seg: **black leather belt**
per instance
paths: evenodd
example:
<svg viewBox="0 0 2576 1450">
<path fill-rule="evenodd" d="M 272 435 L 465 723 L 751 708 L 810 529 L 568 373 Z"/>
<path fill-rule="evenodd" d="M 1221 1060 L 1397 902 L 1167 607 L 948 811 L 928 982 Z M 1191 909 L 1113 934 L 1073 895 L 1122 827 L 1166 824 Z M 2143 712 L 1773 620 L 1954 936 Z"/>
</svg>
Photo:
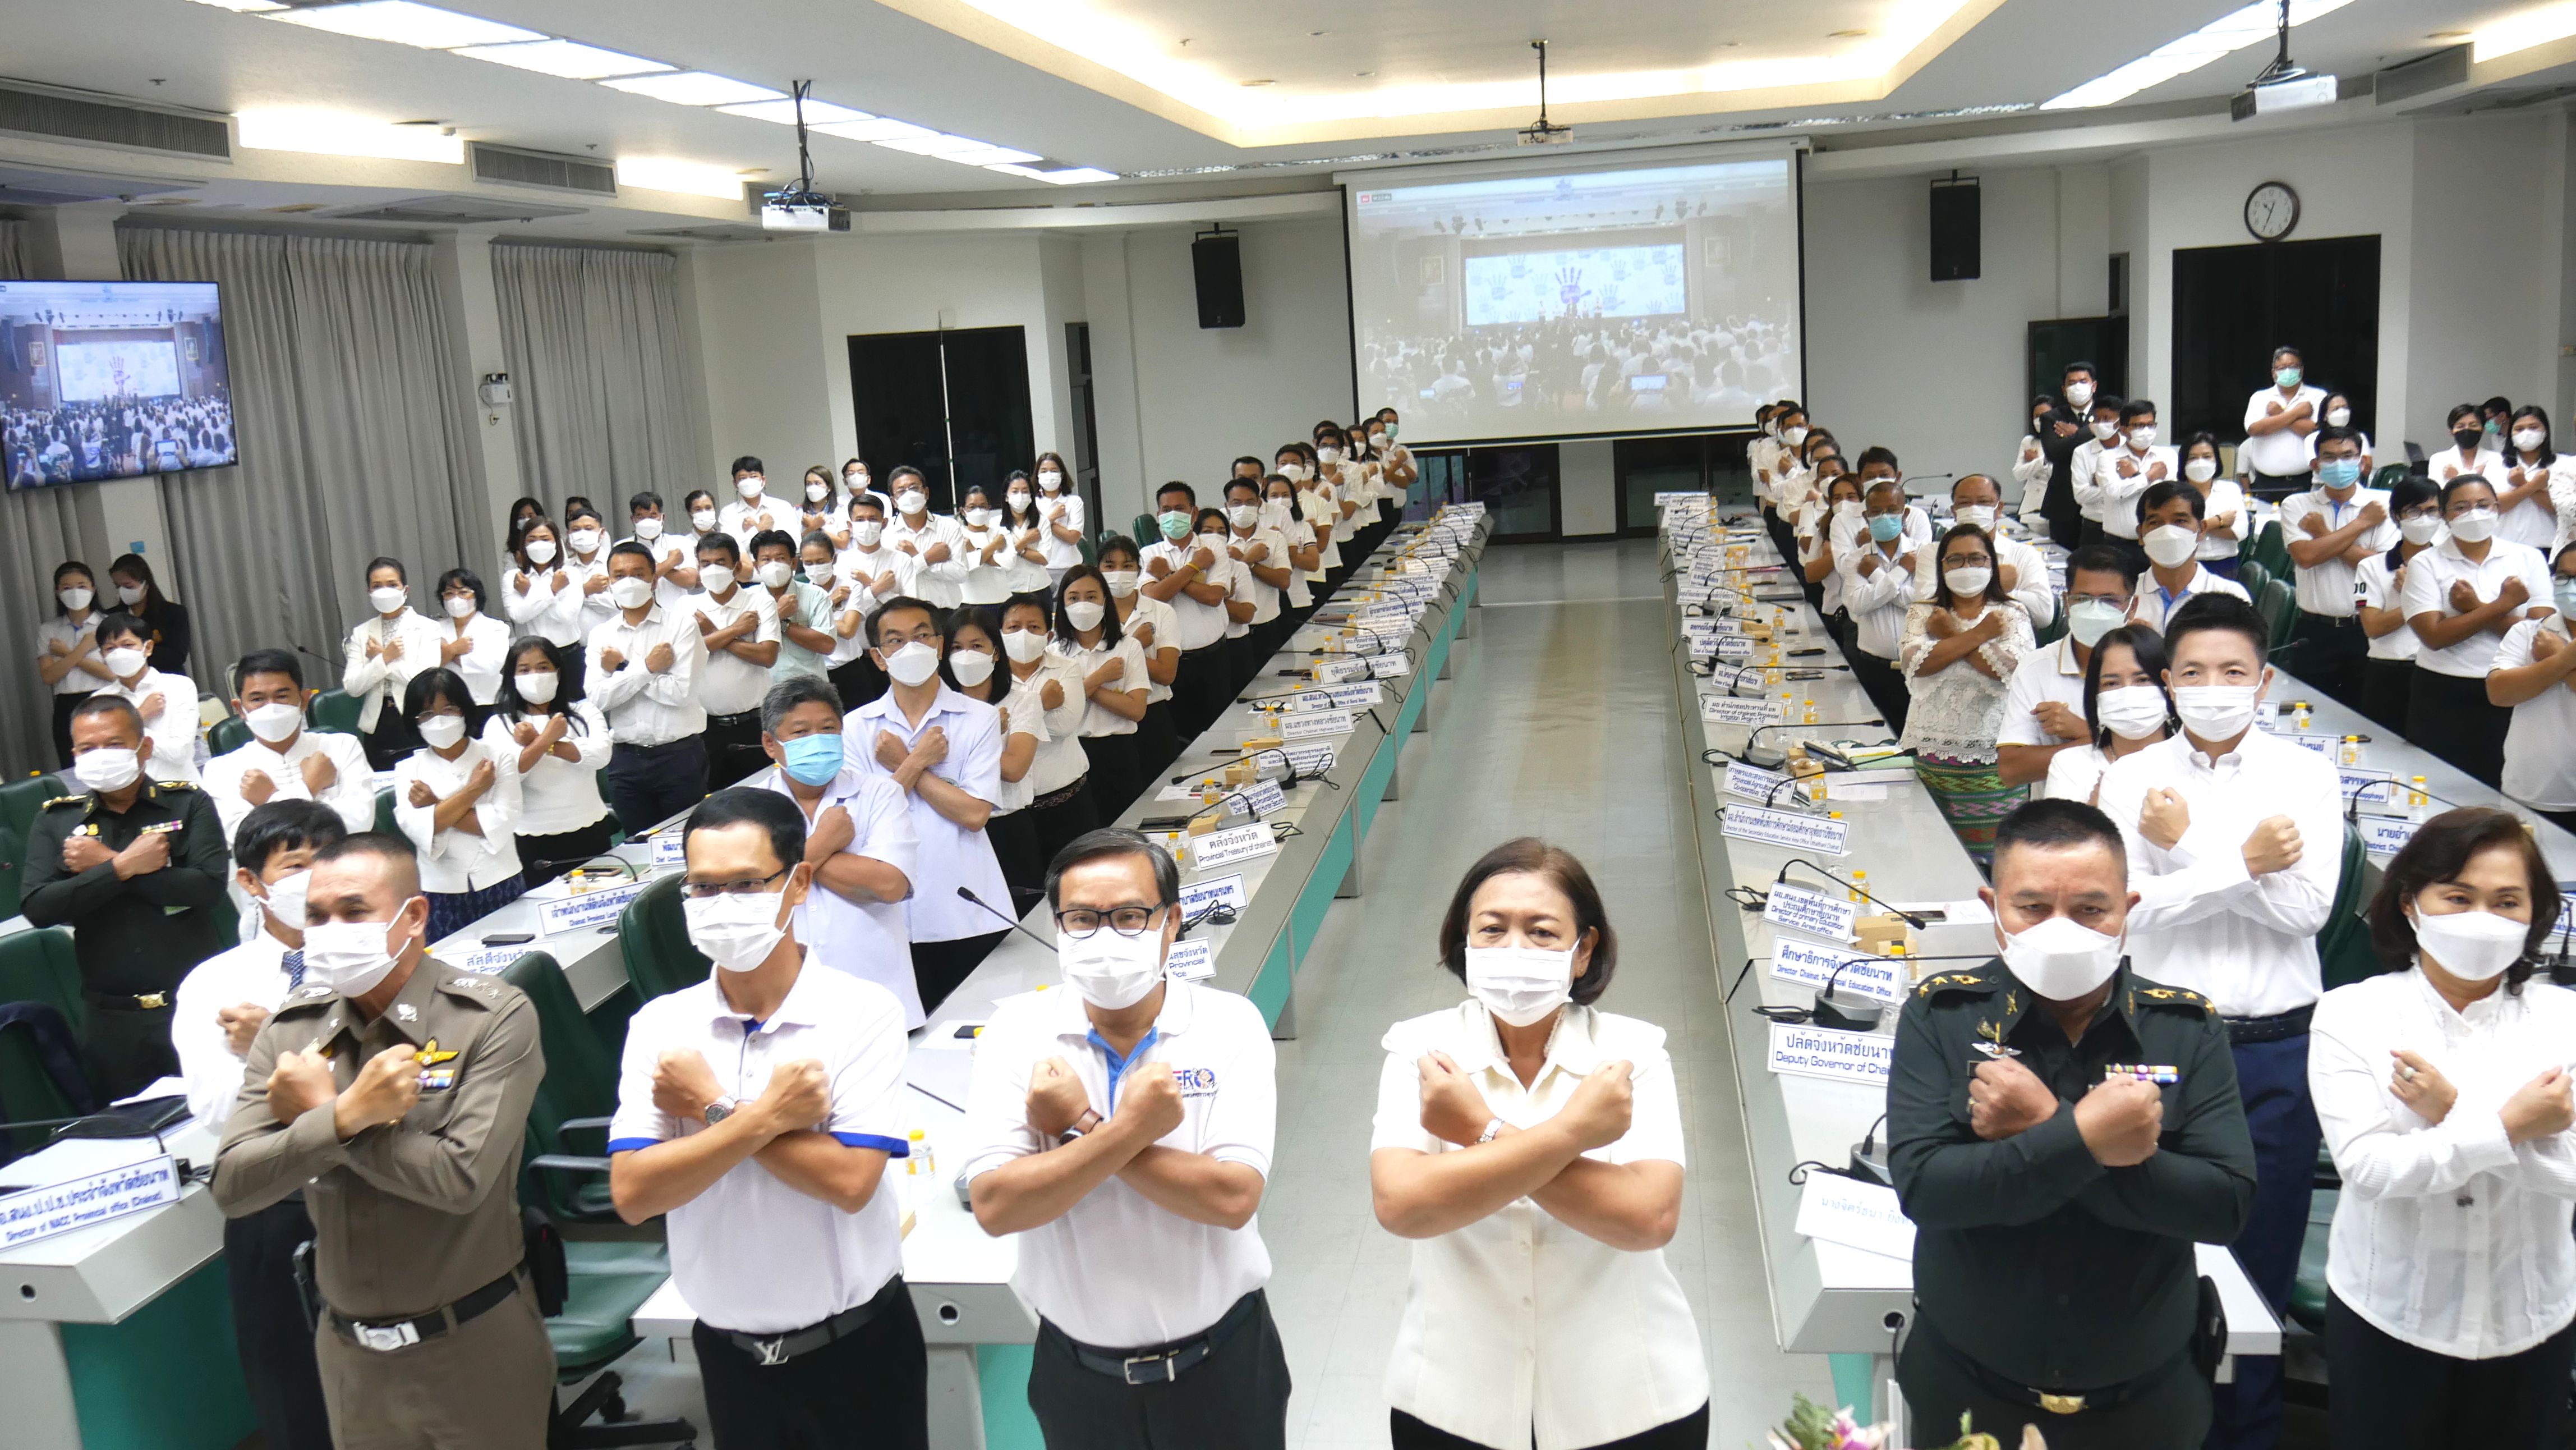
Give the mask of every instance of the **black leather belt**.
<svg viewBox="0 0 2576 1450">
<path fill-rule="evenodd" d="M 2312 1004 L 2286 1013 L 2262 1017 L 2223 1017 L 2231 1046 L 2253 1045 L 2286 1040 L 2309 1032 L 2314 1008 Z"/>
<path fill-rule="evenodd" d="M 2190 1363 L 2193 1354 L 2189 1347 L 2154 1368 L 2121 1383 L 2079 1393 L 2047 1391 L 2023 1385 L 2002 1376 L 1960 1351 L 1918 1317 L 1913 1332 L 1926 1338 L 1936 1351 L 1989 1393 L 2012 1404 L 2058 1415 L 2110 1411 L 2130 1402 L 2155 1387 L 2178 1366 Z"/>
<path fill-rule="evenodd" d="M 129 994 L 96 992 L 84 989 L 82 993 L 83 1000 L 90 1006 L 119 1011 L 157 1011 L 169 1008 L 173 1004 L 174 993 Z"/>
<path fill-rule="evenodd" d="M 518 1268 L 514 1269 L 440 1310 L 411 1319 L 374 1322 L 354 1320 L 334 1309 L 329 1311 L 330 1322 L 342 1338 L 371 1350 L 387 1353 L 439 1336 L 467 1323 L 510 1299 L 518 1289 Z"/>
<path fill-rule="evenodd" d="M 905 1296 L 908 1292 L 899 1273 L 873 1298 L 811 1326 L 775 1336 L 751 1335 L 708 1326 L 713 1332 L 764 1367 L 773 1367 L 856 1333 L 875 1319 L 890 1302 L 890 1296 Z"/>
<path fill-rule="evenodd" d="M 1263 1291 L 1256 1290 L 1240 1298 L 1221 1319 L 1197 1337 L 1131 1351 L 1096 1347 L 1073 1339 L 1050 1321 L 1042 1321 L 1043 1329 L 1063 1340 L 1081 1367 L 1134 1386 L 1171 1382 L 1206 1360 L 1262 1309 Z"/>
</svg>

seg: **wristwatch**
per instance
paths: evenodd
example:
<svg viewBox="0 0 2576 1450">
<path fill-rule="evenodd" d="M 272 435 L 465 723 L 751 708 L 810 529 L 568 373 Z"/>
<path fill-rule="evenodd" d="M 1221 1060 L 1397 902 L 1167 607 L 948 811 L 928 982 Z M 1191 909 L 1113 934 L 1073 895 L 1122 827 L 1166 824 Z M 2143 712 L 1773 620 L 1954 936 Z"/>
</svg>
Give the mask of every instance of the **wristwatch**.
<svg viewBox="0 0 2576 1450">
<path fill-rule="evenodd" d="M 1096 1110 L 1087 1107 L 1074 1124 L 1063 1131 L 1059 1136 L 1059 1145 L 1070 1144 L 1099 1126 L 1102 1120 Z"/>
<path fill-rule="evenodd" d="M 1476 1141 L 1478 1145 L 1490 1143 L 1497 1138 L 1504 1125 L 1503 1121 L 1497 1116 L 1490 1120 Z"/>
<path fill-rule="evenodd" d="M 738 1104 L 731 1100 L 719 1100 L 709 1104 L 703 1111 L 703 1117 L 706 1124 L 711 1127 L 716 1126 L 737 1111 Z"/>
</svg>

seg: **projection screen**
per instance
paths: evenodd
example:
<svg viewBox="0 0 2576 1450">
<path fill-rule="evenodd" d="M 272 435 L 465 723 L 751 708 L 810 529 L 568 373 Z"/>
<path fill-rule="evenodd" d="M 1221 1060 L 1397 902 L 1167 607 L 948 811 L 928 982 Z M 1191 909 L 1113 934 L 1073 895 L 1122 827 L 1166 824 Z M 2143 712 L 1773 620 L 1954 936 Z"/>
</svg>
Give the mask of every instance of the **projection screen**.
<svg viewBox="0 0 2576 1450">
<path fill-rule="evenodd" d="M 1491 162 L 1344 174 L 1356 373 L 1364 407 L 1381 398 L 1402 409 L 1408 445 L 1748 427 L 1759 403 L 1797 394 L 1802 382 L 1797 160 L 1785 147 L 1680 163 L 1607 168 L 1599 156 L 1570 158 L 1552 169 L 1493 175 Z"/>
</svg>

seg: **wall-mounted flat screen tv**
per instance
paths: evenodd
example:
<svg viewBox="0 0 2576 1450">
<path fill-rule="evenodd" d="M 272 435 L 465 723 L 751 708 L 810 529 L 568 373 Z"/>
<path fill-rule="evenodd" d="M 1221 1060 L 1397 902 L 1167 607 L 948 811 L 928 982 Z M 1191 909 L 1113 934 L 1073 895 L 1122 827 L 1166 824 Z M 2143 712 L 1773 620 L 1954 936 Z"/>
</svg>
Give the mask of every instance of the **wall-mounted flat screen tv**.
<svg viewBox="0 0 2576 1450">
<path fill-rule="evenodd" d="M 238 438 L 228 379 L 228 357 L 218 284 L 208 282 L 0 281 L 0 476 L 13 491 L 237 464 Z"/>
</svg>

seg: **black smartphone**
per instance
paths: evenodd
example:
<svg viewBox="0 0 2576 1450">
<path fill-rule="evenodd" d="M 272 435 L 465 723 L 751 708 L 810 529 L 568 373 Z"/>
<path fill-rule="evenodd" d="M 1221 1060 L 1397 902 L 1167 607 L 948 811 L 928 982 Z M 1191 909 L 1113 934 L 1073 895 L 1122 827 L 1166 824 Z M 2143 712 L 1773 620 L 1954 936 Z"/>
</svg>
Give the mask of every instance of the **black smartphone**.
<svg viewBox="0 0 2576 1450">
<path fill-rule="evenodd" d="M 1184 832 L 1192 819 L 1190 815 L 1146 817 L 1138 822 L 1136 829 L 1147 834 Z"/>
<path fill-rule="evenodd" d="M 985 1024 L 979 1023 L 966 1023 L 958 1026 L 953 1033 L 954 1040 L 971 1040 L 975 1038 Z"/>
<path fill-rule="evenodd" d="M 534 940 L 534 934 L 526 932 L 504 932 L 487 934 L 479 938 L 484 946 L 504 946 L 525 944 Z"/>
</svg>

